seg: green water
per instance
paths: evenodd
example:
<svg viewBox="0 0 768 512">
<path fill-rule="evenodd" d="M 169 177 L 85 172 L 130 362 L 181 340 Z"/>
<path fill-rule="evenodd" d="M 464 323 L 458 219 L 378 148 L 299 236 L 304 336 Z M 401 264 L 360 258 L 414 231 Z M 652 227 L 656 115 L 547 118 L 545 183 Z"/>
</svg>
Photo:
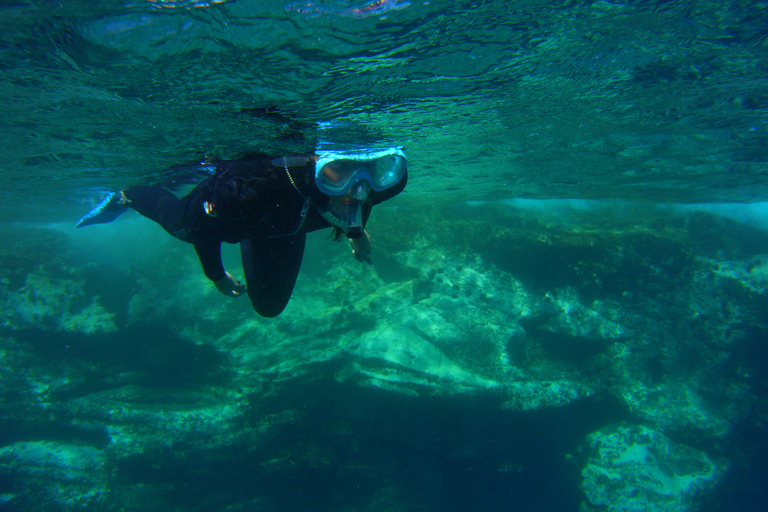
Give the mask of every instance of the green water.
<svg viewBox="0 0 768 512">
<path fill-rule="evenodd" d="M 19 0 L 0 4 L 0 306 L 0 511 L 177 512 L 517 512 L 694 511 L 764 510 L 768 439 L 768 186 L 767 3 L 743 1 L 500 1 L 329 2 L 154 0 L 67 1 Z M 293 299 L 276 319 L 258 318 L 247 299 L 223 297 L 204 276 L 194 250 L 130 210 L 110 224 L 75 230 L 73 224 L 109 190 L 160 182 L 181 189 L 201 179 L 188 164 L 261 152 L 287 155 L 312 150 L 320 142 L 406 146 L 409 177 L 405 192 L 375 208 L 368 225 L 374 247 L 372 267 L 353 260 L 348 243 L 333 243 L 326 232 L 311 233 Z M 242 281 L 238 247 L 224 245 L 224 266 Z"/>
</svg>

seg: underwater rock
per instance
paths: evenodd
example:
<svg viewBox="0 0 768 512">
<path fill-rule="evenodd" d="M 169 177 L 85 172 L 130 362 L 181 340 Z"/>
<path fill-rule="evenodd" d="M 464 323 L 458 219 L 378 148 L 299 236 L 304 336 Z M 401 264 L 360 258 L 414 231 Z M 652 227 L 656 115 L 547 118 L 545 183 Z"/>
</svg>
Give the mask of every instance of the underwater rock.
<svg viewBox="0 0 768 512">
<path fill-rule="evenodd" d="M 689 385 L 668 383 L 662 385 L 646 387 L 637 383 L 626 387 L 621 396 L 629 406 L 632 413 L 637 415 L 643 423 L 677 439 L 681 439 L 691 444 L 711 443 L 728 435 L 732 428 L 730 423 L 718 414 Z"/>
<path fill-rule="evenodd" d="M 225 510 L 233 504 L 227 485 L 235 480 L 254 503 L 272 492 L 264 482 L 281 482 L 286 475 L 315 478 L 338 466 L 338 483 L 366 473 L 374 483 L 380 475 L 404 473 L 354 450 L 361 439 L 370 444 L 370 453 L 378 457 L 382 439 L 404 449 L 402 464 L 413 464 L 412 475 L 438 479 L 445 465 L 457 468 L 453 483 L 435 483 L 430 498 L 476 474 L 479 481 L 529 481 L 542 452 L 560 463 L 589 432 L 618 421 L 634 421 L 644 426 L 594 433 L 592 458 L 584 472 L 585 511 L 644 505 L 656 485 L 663 490 L 657 510 L 685 511 L 693 507 L 680 488 L 685 481 L 695 491 L 713 486 L 717 479 L 685 470 L 667 478 L 644 474 L 640 461 L 613 466 L 599 452 L 634 453 L 644 450 L 656 471 L 670 473 L 656 452 L 667 446 L 674 457 L 707 463 L 692 447 L 730 459 L 733 428 L 752 411 L 754 384 L 768 382 L 764 353 L 765 298 L 760 292 L 763 258 L 720 261 L 690 255 L 686 242 L 647 232 L 568 233 L 537 224 L 511 226 L 526 233 L 464 225 L 452 236 L 448 224 L 434 235 L 418 235 L 408 250 L 391 234 L 388 258 L 379 269 L 354 262 L 340 245 L 340 256 L 307 261 L 285 314 L 271 320 L 256 316 L 247 300 L 222 298 L 199 271 L 194 255 L 174 257 L 161 275 L 130 269 L 115 282 L 132 284 L 108 302 L 102 289 L 73 273 L 52 275 L 32 269 L 1 287 L 0 301 L 9 312 L 0 343 L 2 360 L 0 438 L 5 445 L 27 439 L 30 428 L 52 443 L 81 443 L 102 448 L 111 463 L 110 498 L 116 509 L 155 510 Z M 433 421 L 429 431 L 418 432 L 438 411 L 455 411 L 461 404 L 476 404 L 451 414 L 470 423 L 467 437 L 455 441 L 455 424 Z M 520 462 L 515 425 L 533 421 L 526 438 L 542 443 Z M 199 497 L 178 505 L 174 489 L 199 481 Z M 537 475 L 540 481 L 558 488 L 573 481 L 573 466 L 554 477 Z M 635 497 L 627 495 L 616 476 L 648 480 Z M 501 417 L 510 422 L 494 436 L 477 436 Z M 393 480 L 381 485 L 382 495 L 401 484 Z M 434 460 L 423 468 L 424 445 Z M 222 475 L 214 492 L 210 475 Z M 412 430 L 399 430 L 408 415 Z M 505 454 L 497 448 L 500 439 L 510 448 Z M 480 506 L 468 498 L 464 510 Z M 556 437 L 550 429 L 563 424 Z"/>
<path fill-rule="evenodd" d="M 108 474 L 106 456 L 102 451 L 92 447 L 46 441 L 38 442 L 22 442 L 0 448 L 0 477 L 9 483 L 9 489 L 4 489 L 10 497 L 6 501 L 20 509 L 36 509 L 41 510 L 45 507 L 62 507 L 80 510 L 96 509 L 106 498 Z"/>
<path fill-rule="evenodd" d="M 593 298 L 617 298 L 626 293 L 655 294 L 667 287 L 683 273 L 691 258 L 690 249 L 678 235 L 645 228 L 631 227 L 625 231 L 564 229 L 540 226 L 536 229 L 512 227 L 490 231 L 481 229 L 469 223 L 461 229 L 467 240 L 472 242 L 482 257 L 521 281 L 529 291 L 540 294 L 570 287 L 578 290 L 583 296 Z"/>
<path fill-rule="evenodd" d="M 532 314 L 519 320 L 530 340 L 539 344 L 546 350 L 548 356 L 555 360 L 575 362 L 583 361 L 603 351 L 610 345 L 630 336 L 628 329 L 607 317 L 604 313 L 592 307 L 588 307 L 582 304 L 575 289 L 567 288 L 546 294 L 542 306 L 538 311 L 532 309 Z M 603 307 L 610 316 L 619 316 L 619 312 L 607 307 Z M 597 307 L 601 306 L 598 300 L 593 302 Z"/>
<path fill-rule="evenodd" d="M 642 510 L 649 512 L 676 512 L 695 511 L 702 498 L 715 487 L 725 468 L 719 467 L 703 452 L 675 443 L 657 431 L 641 425 L 618 424 L 603 428 L 589 435 L 586 442 L 588 459 L 581 473 L 582 480 L 581 488 L 586 500 L 579 509 L 583 512 L 625 512 Z"/>
<path fill-rule="evenodd" d="M 587 385 L 573 380 L 558 380 L 554 381 L 544 380 L 532 380 L 507 383 L 504 387 L 504 394 L 505 400 L 503 404 L 504 409 L 520 411 L 530 411 L 548 408 L 561 407 L 592 395 L 595 391 Z"/>
<path fill-rule="evenodd" d="M 768 254 L 763 254 L 754 257 L 746 261 L 722 261 L 712 262 L 713 273 L 719 277 L 734 280 L 739 283 L 747 290 L 759 294 L 765 294 L 768 289 Z"/>
<path fill-rule="evenodd" d="M 608 340 L 612 342 L 629 336 L 627 330 L 616 322 L 609 319 L 595 309 L 586 306 L 581 303 L 577 292 L 571 288 L 557 290 L 555 293 L 544 295 L 553 307 L 553 314 L 544 323 L 539 325 L 538 329 L 548 331 L 552 333 L 565 335 L 569 337 L 587 340 Z"/>
<path fill-rule="evenodd" d="M 747 259 L 755 255 L 768 252 L 768 234 L 764 231 L 735 220 L 704 211 L 695 211 L 687 220 L 687 234 L 691 244 L 699 255 L 719 259 Z"/>
<path fill-rule="evenodd" d="M 413 386 L 428 386 L 437 391 L 457 393 L 463 390 L 483 389 L 498 386 L 498 383 L 454 362 L 420 332 L 397 321 L 391 323 L 382 321 L 375 330 L 363 336 L 352 353 L 361 358 L 358 368 L 367 377 L 370 384 L 391 389 L 402 388 L 408 389 Z M 369 359 L 377 361 L 377 365 L 370 367 L 366 363 Z"/>
<path fill-rule="evenodd" d="M 389 283 L 407 281 L 416 278 L 419 274 L 418 269 L 405 265 L 397 258 L 384 253 L 377 253 L 376 258 L 373 265 L 377 275 L 384 283 Z"/>
<path fill-rule="evenodd" d="M 410 307 L 388 322 L 392 324 L 407 327 L 411 334 L 415 334 L 421 341 L 426 341 L 443 353 L 445 358 L 454 361 L 462 367 L 491 379 L 503 380 L 510 376 L 511 367 L 504 342 L 512 337 L 519 328 L 509 320 L 496 323 L 487 320 L 493 313 L 469 304 L 459 311 L 422 303 L 420 307 Z M 444 301 L 437 295 L 434 302 L 439 305 Z"/>
<path fill-rule="evenodd" d="M 99 296 L 88 296 L 83 292 L 84 283 L 73 279 L 65 279 L 30 273 L 26 277 L 25 285 L 11 292 L 5 292 L 1 305 L 6 313 L 5 325 L 17 329 L 30 328 L 79 332 L 89 334 L 99 332 L 114 332 L 117 328 L 114 322 L 114 314 L 107 311 L 100 305 Z"/>
<path fill-rule="evenodd" d="M 165 447 L 171 447 L 179 453 L 188 447 L 198 451 L 232 445 L 244 432 L 237 427 L 235 419 L 238 413 L 238 406 L 233 399 L 221 393 L 218 402 L 213 402 L 210 397 L 188 393 L 179 393 L 175 396 L 167 396 L 161 401 L 162 395 L 138 388 L 134 388 L 116 393 L 104 393 L 70 406 L 79 409 L 83 415 L 102 413 L 90 421 L 106 425 L 110 443 L 106 450 L 118 463 L 144 453 L 150 454 Z M 151 403 L 136 403 L 137 397 L 151 398 Z M 127 397 L 127 391 L 133 391 L 137 396 Z M 120 403 L 116 398 L 126 400 Z"/>
<path fill-rule="evenodd" d="M 364 280 L 352 281 L 342 271 L 335 284 L 337 290 L 356 298 L 348 305 L 330 306 L 317 298 L 329 296 L 321 290 L 328 284 L 318 281 L 316 290 L 305 280 L 304 300 L 289 305 L 288 314 L 267 324 L 257 318 L 241 323 L 215 342 L 234 357 L 238 365 L 247 365 L 257 370 L 264 380 L 279 381 L 314 371 L 316 363 L 336 361 L 339 367 L 336 379 L 410 395 L 424 393 L 449 396 L 459 396 L 491 389 L 504 396 L 505 409 L 524 410 L 562 406 L 593 393 L 594 387 L 555 370 L 542 369 L 535 376 L 529 375 L 518 366 L 519 362 L 509 349 L 525 333 L 517 320 L 524 315 L 541 314 L 546 303 L 525 291 L 519 282 L 506 276 L 481 271 L 481 262 L 466 261 L 462 264 L 428 269 L 416 282 L 429 283 L 430 294 L 418 297 L 413 296 L 411 281 L 372 286 Z M 619 332 L 620 328 L 600 316 L 599 324 L 584 328 L 582 332 Z"/>
</svg>

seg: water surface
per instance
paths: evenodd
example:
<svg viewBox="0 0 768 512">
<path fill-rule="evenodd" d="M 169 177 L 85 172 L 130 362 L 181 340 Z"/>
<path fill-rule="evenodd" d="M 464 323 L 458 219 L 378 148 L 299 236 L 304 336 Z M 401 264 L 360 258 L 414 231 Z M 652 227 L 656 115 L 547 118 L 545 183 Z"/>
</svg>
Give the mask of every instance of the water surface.
<svg viewBox="0 0 768 512">
<path fill-rule="evenodd" d="M 89 2 L 73 0 L 55 3 L 29 0 L 0 7 L 2 145 L 3 217 L 77 215 L 68 202 L 97 187 L 112 188 L 150 179 L 170 166 L 206 158 L 233 158 L 253 150 L 288 152 L 311 148 L 312 134 L 298 142 L 292 127 L 250 116 L 243 110 L 272 107 L 308 122 L 340 122 L 346 129 L 330 133 L 332 139 L 404 144 L 410 154 L 412 175 L 407 200 L 527 198 L 605 198 L 671 202 L 749 202 L 766 199 L 766 28 L 766 7 L 750 2 L 678 2 L 460 1 L 285 4 L 282 0 Z"/>
</svg>

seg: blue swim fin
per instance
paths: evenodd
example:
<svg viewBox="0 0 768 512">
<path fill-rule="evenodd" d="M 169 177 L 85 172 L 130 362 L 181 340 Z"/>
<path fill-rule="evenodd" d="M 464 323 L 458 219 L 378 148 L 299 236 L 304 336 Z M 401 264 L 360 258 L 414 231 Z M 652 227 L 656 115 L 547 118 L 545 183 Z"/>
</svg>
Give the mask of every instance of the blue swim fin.
<svg viewBox="0 0 768 512">
<path fill-rule="evenodd" d="M 93 224 L 108 223 L 115 219 L 125 211 L 129 202 L 122 192 L 114 192 L 107 194 L 99 204 L 78 221 L 75 227 L 77 228 Z"/>
</svg>

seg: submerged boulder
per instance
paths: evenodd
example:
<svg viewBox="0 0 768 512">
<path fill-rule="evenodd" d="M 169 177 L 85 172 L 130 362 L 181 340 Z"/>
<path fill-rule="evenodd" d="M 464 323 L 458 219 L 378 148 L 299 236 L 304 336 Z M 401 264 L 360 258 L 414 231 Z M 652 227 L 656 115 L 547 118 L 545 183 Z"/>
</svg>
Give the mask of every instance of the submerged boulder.
<svg viewBox="0 0 768 512">
<path fill-rule="evenodd" d="M 54 331 L 81 332 L 86 334 L 112 332 L 117 330 L 114 320 L 114 314 L 107 311 L 102 305 L 100 296 L 87 296 L 83 282 L 77 280 L 47 276 L 42 274 L 31 273 L 26 276 L 24 285 L 15 290 L 4 292 L 0 298 L 0 302 L 6 314 L 4 326 L 16 329 L 36 328 Z"/>
<path fill-rule="evenodd" d="M 725 469 L 717 466 L 705 453 L 672 441 L 661 433 L 641 425 L 618 424 L 603 428 L 587 436 L 588 459 L 581 473 L 582 481 L 581 488 L 586 499 L 580 508 L 582 512 L 624 512 L 633 511 L 660 512 L 683 512 L 697 510 L 697 504 L 704 494 L 713 489 Z"/>
<path fill-rule="evenodd" d="M 619 395 L 629 407 L 632 412 L 647 426 L 659 429 L 668 435 L 673 435 L 676 439 L 698 444 L 705 443 L 710 444 L 727 436 L 732 428 L 728 421 L 712 409 L 691 386 L 684 384 L 669 384 L 654 386 L 644 386 L 638 383 L 628 384 Z"/>
</svg>

